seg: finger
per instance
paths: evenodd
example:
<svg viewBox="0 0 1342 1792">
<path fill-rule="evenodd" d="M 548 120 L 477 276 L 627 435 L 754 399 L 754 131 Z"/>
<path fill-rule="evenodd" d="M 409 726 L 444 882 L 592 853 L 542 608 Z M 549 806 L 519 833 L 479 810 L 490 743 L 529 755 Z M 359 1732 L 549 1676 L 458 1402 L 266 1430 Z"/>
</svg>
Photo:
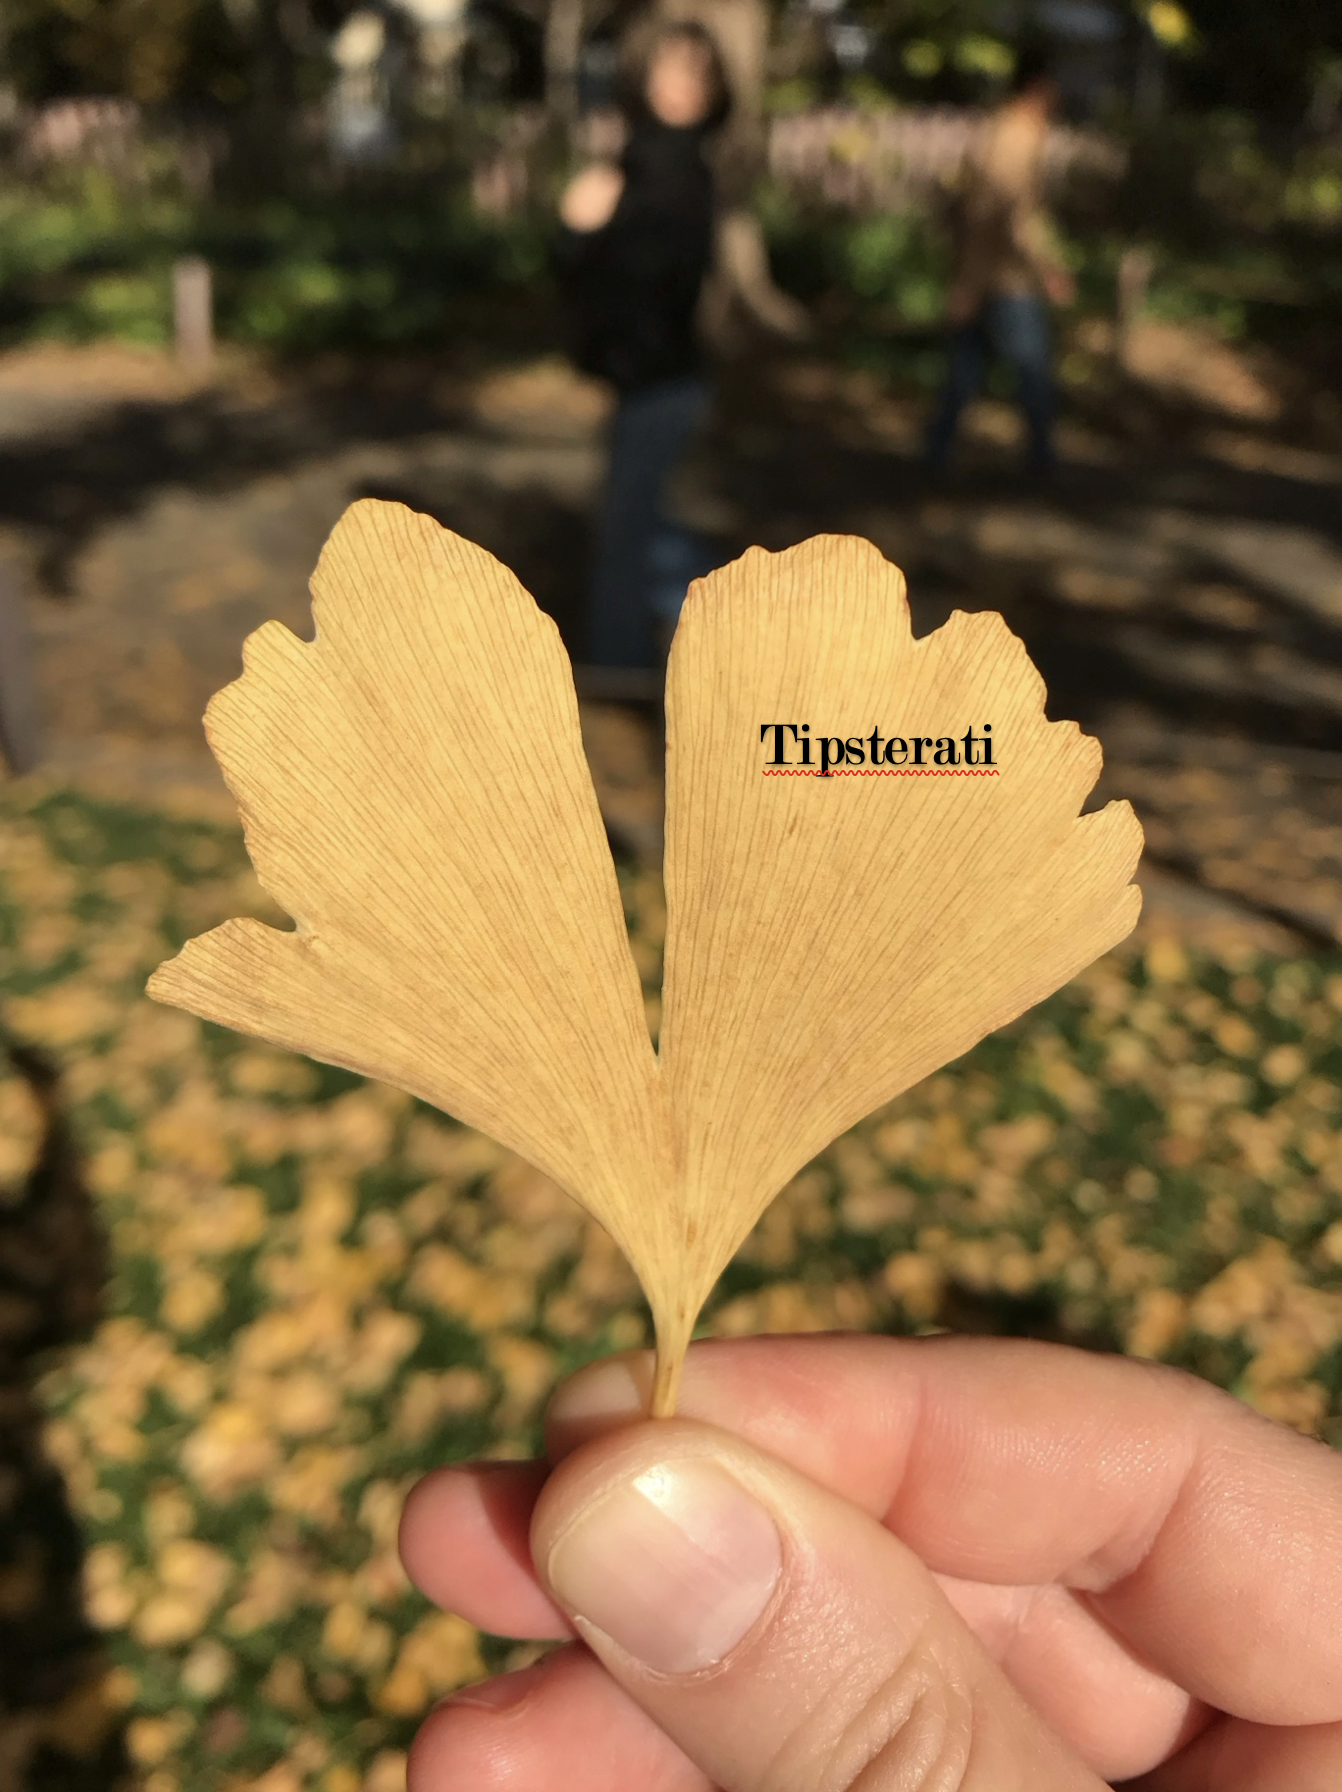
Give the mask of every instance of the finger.
<svg viewBox="0 0 1342 1792">
<path fill-rule="evenodd" d="M 946 1345 L 912 1347 L 919 1373 L 910 1373 L 909 1346 L 881 1340 L 807 1338 L 696 1346 L 691 1353 L 682 1408 L 757 1433 L 766 1446 L 878 1510 L 890 1498 L 892 1445 L 900 1441 L 882 1400 L 853 1369 L 853 1345 L 865 1356 L 872 1346 L 904 1355 L 883 1378 L 924 1402 L 947 1408 L 946 1393 L 924 1369 L 946 1363 Z M 1002 1584 L 968 1583 L 956 1599 L 1026 1697 L 1107 1777 L 1131 1773 L 1177 1746 L 1204 1718 L 1179 1687 L 1152 1670 L 1075 1599 L 1061 1612 L 1055 1596 Z M 524 1541 L 525 1521 L 539 1476 L 534 1466 L 498 1465 L 488 1472 L 516 1480 L 516 1507 L 502 1548 L 476 1533 L 465 1550 L 448 1539 L 438 1547 L 434 1581 L 412 1561 L 411 1572 L 431 1595 L 498 1633 L 561 1635 L 552 1605 L 535 1593 Z M 1012 1346 L 984 1341 L 958 1341 L 950 1380 L 973 1395 L 984 1355 L 1006 1360 L 1009 1381 L 1020 1377 Z M 554 1443 L 558 1451 L 587 1429 L 629 1416 L 618 1396 L 603 1415 L 600 1370 L 594 1390 L 590 1373 L 573 1385 L 574 1394 L 589 1384 L 574 1423 Z M 1056 1484 L 1044 1488 L 1044 1512 L 1071 1515 L 1073 1502 Z M 1077 1476 L 1076 1502 L 1084 1513 L 1093 1507 L 1095 1490 Z M 1088 1413 L 1083 1390 L 1075 1390 L 1083 1403 L 1062 1416 L 1074 1429 Z M 989 1382 L 987 1403 L 1005 1413 L 1008 1404 Z M 1072 1354 L 1026 1345 L 1026 1352 L 1055 1360 Z M 995 1531 L 1004 1528 L 1005 1501 L 993 1513 Z M 556 1403 L 562 1433 L 566 1395 Z M 1156 1386 L 1165 1393 L 1170 1378 L 1161 1376 Z M 628 1377 L 616 1377 L 628 1396 Z M 1144 1389 L 1150 1377 L 1136 1371 Z"/>
<path fill-rule="evenodd" d="M 1141 1772 L 1179 1748 L 1206 1724 L 1208 1710 L 1167 1675 L 1155 1670 L 1094 1614 L 1080 1596 L 1055 1583 L 1021 1584 L 938 1575 L 944 1591 L 987 1650 L 1037 1712 L 1098 1774 L 1115 1781 Z M 915 1452 L 885 1412 L 866 1365 L 851 1349 L 893 1341 L 809 1337 L 694 1346 L 680 1405 L 683 1414 L 741 1429 L 759 1444 L 877 1516 L 888 1516 L 894 1482 Z M 627 1416 L 644 1378 L 641 1359 L 629 1357 L 622 1373 L 609 1364 L 583 1373 L 561 1389 L 552 1406 L 551 1445 L 555 1454 Z M 907 1370 L 926 1363 L 926 1352 L 896 1345 L 880 1381 L 901 1386 L 910 1397 L 913 1421 L 940 1393 Z M 974 1357 L 999 1347 L 984 1340 L 970 1346 Z"/>
<path fill-rule="evenodd" d="M 1213 1714 L 1168 1678 L 1143 1663 L 1072 1594 L 1062 1587 L 1004 1587 L 937 1576 L 939 1586 L 984 1647 L 1042 1719 L 1106 1780 L 1124 1781 L 1180 1749 L 1206 1726 Z"/>
<path fill-rule="evenodd" d="M 1342 1724 L 1283 1729 L 1227 1718 L 1170 1762 L 1127 1787 L 1125 1792 L 1335 1792 L 1342 1783 Z"/>
<path fill-rule="evenodd" d="M 862 1784 L 921 1789 L 954 1785 L 958 1792 L 1099 1792 L 1100 1782 L 1039 1720 L 984 1653 L 917 1558 L 876 1520 L 736 1438 L 680 1419 L 641 1423 L 586 1445 L 557 1468 L 540 1496 L 533 1523 L 532 1551 L 545 1583 L 609 1673 L 723 1792 L 841 1792 Z"/>
<path fill-rule="evenodd" d="M 440 1705 L 423 1724 L 410 1751 L 407 1792 L 567 1792 L 631 1792 L 714 1792 L 706 1778 L 582 1647 L 565 1648 L 534 1667 L 483 1683 Z"/>
<path fill-rule="evenodd" d="M 732 1430 L 878 1517 L 888 1515 L 915 1453 L 912 1432 L 924 1407 L 947 1409 L 948 1395 L 970 1408 L 992 1404 L 995 1425 L 1005 1417 L 998 1383 L 1017 1374 L 1013 1344 L 993 1340 L 954 1340 L 963 1349 L 929 1351 L 930 1342 L 815 1335 L 698 1343 L 688 1353 L 679 1405 L 680 1414 Z M 400 1538 L 407 1573 L 424 1594 L 496 1634 L 542 1638 L 570 1635 L 555 1607 L 536 1587 L 528 1540 L 532 1507 L 548 1470 L 544 1464 L 499 1462 L 461 1465 L 434 1471 L 416 1486 L 407 1501 Z M 651 1364 L 644 1352 L 591 1364 L 560 1387 L 547 1415 L 547 1446 L 552 1460 L 644 1412 Z M 1023 1515 L 1063 1521 L 1062 1535 L 1023 1556 L 1019 1541 L 1008 1540 L 984 1567 L 1014 1600 L 1014 1582 L 1047 1580 L 1049 1566 L 1069 1566 L 1090 1540 L 1072 1535 L 1073 1501 L 1067 1497 L 1060 1511 Z M 934 1566 L 960 1580 L 971 1581 L 964 1539 L 944 1537 L 937 1522 L 944 1514 L 934 1493 L 930 1527 L 908 1511 L 906 1539 L 927 1550 Z M 1053 1419 L 1066 1435 L 1088 1415 L 1066 1409 L 1078 1367 L 1107 1362 L 1042 1345 L 1040 1369 L 1070 1372 Z M 992 1510 L 991 1537 L 969 1536 L 969 1547 L 978 1562 L 983 1542 L 995 1542 L 1006 1512 Z M 958 1424 L 971 1436 L 983 1416 L 971 1410 Z M 1051 1415 L 1036 1414 L 1037 1430 L 1047 1429 Z"/>
<path fill-rule="evenodd" d="M 540 1463 L 482 1463 L 434 1470 L 413 1487 L 402 1512 L 398 1545 L 407 1574 L 422 1594 L 492 1634 L 540 1640 L 571 1638 L 575 1632 L 538 1583 L 530 1553 L 529 1535 L 533 1506 L 549 1467 Z"/>
<path fill-rule="evenodd" d="M 1182 1745 L 1206 1718 L 1180 1688 L 1139 1662 L 1066 1589 L 990 1585 L 941 1577 L 944 1591 L 1012 1681 L 1042 1716 L 1099 1774 L 1116 1779 L 1137 1773 Z M 493 1463 L 436 1471 L 414 1489 L 402 1524 L 402 1551 L 413 1580 L 429 1596 L 495 1634 L 534 1637 L 571 1636 L 567 1621 L 537 1583 L 527 1541 L 531 1515 L 544 1469 L 538 1464 Z"/>
<path fill-rule="evenodd" d="M 679 1411 L 745 1437 L 882 1520 L 934 1569 L 959 1579 L 1018 1586 L 1060 1584 L 1072 1589 L 1136 1657 L 1209 1704 L 1261 1723 L 1320 1723 L 1342 1718 L 1342 1459 L 1325 1447 L 1266 1421 L 1192 1376 L 1146 1364 L 1020 1340 L 821 1337 L 720 1340 L 691 1348 Z M 647 1364 L 641 1357 L 606 1360 L 565 1383 L 552 1405 L 547 1434 L 553 1456 L 645 1409 Z"/>
</svg>

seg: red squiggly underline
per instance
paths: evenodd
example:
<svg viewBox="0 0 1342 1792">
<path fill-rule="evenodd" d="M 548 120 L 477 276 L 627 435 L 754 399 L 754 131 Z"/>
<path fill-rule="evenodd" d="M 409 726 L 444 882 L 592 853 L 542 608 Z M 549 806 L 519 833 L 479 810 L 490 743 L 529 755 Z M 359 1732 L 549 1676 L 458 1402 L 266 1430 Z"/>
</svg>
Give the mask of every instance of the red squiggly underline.
<svg viewBox="0 0 1342 1792">
<path fill-rule="evenodd" d="M 952 769 L 948 768 L 878 768 L 822 771 L 814 769 L 767 768 L 762 768 L 762 776 L 838 777 L 903 776 L 963 776 L 978 777 L 999 775 L 998 768 Z"/>
</svg>

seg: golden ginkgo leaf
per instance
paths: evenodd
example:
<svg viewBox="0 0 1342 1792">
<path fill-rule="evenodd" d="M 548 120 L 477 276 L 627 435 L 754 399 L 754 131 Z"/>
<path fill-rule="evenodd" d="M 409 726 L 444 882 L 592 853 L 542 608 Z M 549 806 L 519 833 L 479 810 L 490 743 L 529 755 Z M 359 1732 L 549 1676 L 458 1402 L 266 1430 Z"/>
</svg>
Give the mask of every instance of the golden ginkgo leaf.
<svg viewBox="0 0 1342 1792">
<path fill-rule="evenodd" d="M 779 1188 L 838 1134 L 1057 988 L 1133 928 L 1141 902 L 1131 878 L 1143 840 L 1127 803 L 1077 817 L 1100 769 L 1100 747 L 1073 724 L 1045 720 L 1043 681 L 998 614 L 955 614 L 930 637 L 914 640 L 902 576 L 871 544 L 854 537 L 820 537 L 778 555 L 753 549 L 690 592 L 673 645 L 667 685 L 667 942 L 660 1051 L 671 1111 L 684 1251 L 673 1266 L 678 1349 L 716 1278 Z M 822 758 L 852 742 L 839 769 L 820 775 Z"/>
<path fill-rule="evenodd" d="M 347 511 L 325 547 L 312 582 L 316 640 L 305 644 L 274 622 L 247 639 L 242 677 L 213 698 L 205 719 L 211 746 L 240 805 L 249 851 L 262 884 L 298 923 L 291 934 L 248 920 L 231 921 L 189 944 L 151 978 L 149 993 L 204 1017 L 402 1087 L 501 1140 L 581 1197 L 638 1266 L 667 1248 L 669 1173 L 660 1086 L 612 860 L 582 748 L 570 670 L 556 629 L 508 571 L 484 551 L 399 505 L 364 500 Z"/>
<path fill-rule="evenodd" d="M 315 643 L 270 624 L 247 642 L 245 676 L 212 702 L 207 731 L 241 807 L 257 875 L 299 923 L 294 935 L 235 921 L 192 943 L 154 975 L 150 993 L 208 1017 L 402 1086 L 501 1139 L 559 1180 L 604 1223 L 629 1256 L 649 1296 L 659 1343 L 653 1411 L 672 1411 L 681 1360 L 704 1297 L 764 1206 L 800 1165 L 847 1126 L 1045 995 L 1131 929 L 1139 901 L 1129 882 L 1141 834 L 1126 804 L 1078 819 L 1100 751 L 1072 725 L 1046 722 L 1040 678 L 999 617 L 957 615 L 932 637 L 914 642 L 900 575 L 866 542 L 826 537 L 775 557 L 754 550 L 693 589 L 675 641 L 668 684 L 667 963 L 660 1065 L 649 1043 L 612 865 L 582 753 L 571 677 L 555 632 L 513 577 L 482 551 L 398 506 L 363 502 L 337 526 L 314 576 Z M 816 769 L 864 738 L 882 763 Z"/>
</svg>

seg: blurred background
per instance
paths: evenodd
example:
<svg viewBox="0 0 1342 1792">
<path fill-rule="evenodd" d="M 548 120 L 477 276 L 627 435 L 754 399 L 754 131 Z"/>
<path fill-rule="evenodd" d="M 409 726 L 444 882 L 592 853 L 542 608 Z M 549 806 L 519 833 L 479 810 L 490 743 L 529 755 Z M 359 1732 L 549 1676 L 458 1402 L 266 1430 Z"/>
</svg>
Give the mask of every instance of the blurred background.
<svg viewBox="0 0 1342 1792">
<path fill-rule="evenodd" d="M 575 171 L 620 151 L 619 58 L 648 8 L 603 0 L 4 0 L 0 15 L 0 1100 L 0 1788 L 403 1792 L 406 1743 L 436 1697 L 530 1651 L 433 1612 L 404 1583 L 393 1550 L 401 1497 L 424 1467 L 458 1456 L 530 1454 L 543 1398 L 566 1367 L 648 1337 L 639 1291 L 613 1245 L 543 1176 L 408 1097 L 221 1032 L 144 1000 L 144 976 L 185 938 L 236 913 L 281 919 L 256 884 L 199 723 L 207 697 L 237 674 L 242 637 L 271 616 L 308 633 L 307 576 L 339 512 L 358 496 L 400 499 L 492 549 L 552 613 L 578 659 L 614 392 L 571 360 L 558 206 Z M 920 633 L 957 608 L 1001 609 L 1048 679 L 1051 711 L 1099 734 L 1107 761 L 1097 800 L 1129 796 L 1148 831 L 1139 934 L 1062 993 L 835 1144 L 767 1213 L 708 1307 L 705 1331 L 945 1328 L 1052 1338 L 1184 1364 L 1284 1423 L 1342 1442 L 1342 14 L 1320 0 L 666 0 L 666 18 L 699 20 L 719 41 L 734 93 L 702 323 L 714 400 L 664 494 L 666 516 L 717 560 L 835 529 L 866 534 L 906 570 Z M 956 267 L 984 126 L 1042 50 L 1056 97 L 1040 166 L 1056 261 L 1054 466 L 1031 470 L 1009 365 L 994 365 L 942 467 L 923 448 L 953 349 Z M 582 717 L 655 1033 L 662 933 L 660 717 L 655 702 L 599 700 Z"/>
</svg>

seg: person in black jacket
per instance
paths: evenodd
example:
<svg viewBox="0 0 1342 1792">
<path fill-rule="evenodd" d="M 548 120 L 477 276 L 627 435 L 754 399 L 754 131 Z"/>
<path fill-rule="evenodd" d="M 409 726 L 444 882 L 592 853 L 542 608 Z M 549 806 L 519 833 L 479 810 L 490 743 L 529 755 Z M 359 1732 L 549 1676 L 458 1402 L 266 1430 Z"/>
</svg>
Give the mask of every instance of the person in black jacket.
<svg viewBox="0 0 1342 1792">
<path fill-rule="evenodd" d="M 657 617 L 673 623 L 687 584 L 713 564 L 696 538 L 661 517 L 661 503 L 667 480 L 707 406 L 709 392 L 696 322 L 699 295 L 713 255 L 714 180 L 705 153 L 706 138 L 728 113 L 728 89 L 719 53 L 709 33 L 695 22 L 666 25 L 655 35 L 628 104 L 629 134 L 621 162 L 592 164 L 570 183 L 561 202 L 560 270 L 568 301 L 576 361 L 583 370 L 609 381 L 620 395 L 610 434 L 610 465 L 598 531 L 588 602 L 585 683 L 592 695 L 635 696 L 654 694 L 658 656 Z"/>
</svg>

